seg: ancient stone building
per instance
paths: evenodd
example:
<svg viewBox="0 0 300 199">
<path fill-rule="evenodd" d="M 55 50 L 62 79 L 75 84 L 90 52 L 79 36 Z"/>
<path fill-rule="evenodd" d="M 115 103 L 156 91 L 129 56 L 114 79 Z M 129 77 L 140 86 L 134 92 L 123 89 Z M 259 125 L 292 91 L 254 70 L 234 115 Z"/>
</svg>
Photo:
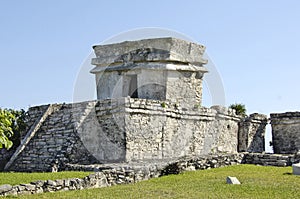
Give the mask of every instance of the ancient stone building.
<svg viewBox="0 0 300 199">
<path fill-rule="evenodd" d="M 281 153 L 285 154 L 294 153 L 298 153 L 300 150 L 300 112 L 288 112 L 284 113 L 277 113 L 271 114 L 270 121 L 271 119 L 272 131 L 272 141 L 274 153 Z"/>
<path fill-rule="evenodd" d="M 24 134 L 21 144 L 7 163 L 5 167 L 6 170 L 26 171 L 49 171 L 54 160 L 58 160 L 61 167 L 67 163 L 77 163 L 81 164 L 121 162 L 162 161 L 187 156 L 196 156 L 208 154 L 227 153 L 235 153 L 239 151 L 262 152 L 264 148 L 264 137 L 266 121 L 266 116 L 255 114 L 247 118 L 235 114 L 234 110 L 218 106 L 207 108 L 201 106 L 203 76 L 207 71 L 205 67 L 206 61 L 202 58 L 205 48 L 204 46 L 175 38 L 158 38 L 136 41 L 130 41 L 114 44 L 93 46 L 96 56 L 91 62 L 96 66 L 91 72 L 95 74 L 97 85 L 97 100 L 71 104 L 56 104 L 29 108 L 28 113 L 28 131 Z"/>
<path fill-rule="evenodd" d="M 180 103 L 192 107 L 196 105 L 200 107 L 202 96 L 202 82 L 203 74 L 208 71 L 203 67 L 207 61 L 202 58 L 205 48 L 204 46 L 186 41 L 173 38 L 160 38 L 156 39 L 150 39 L 135 41 L 130 41 L 114 44 L 93 46 L 96 56 L 91 63 L 97 66 L 91 72 L 96 75 L 97 89 L 97 95 L 99 100 L 106 99 L 111 99 L 130 96 L 132 98 L 160 100 L 170 100 L 176 103 Z"/>
</svg>

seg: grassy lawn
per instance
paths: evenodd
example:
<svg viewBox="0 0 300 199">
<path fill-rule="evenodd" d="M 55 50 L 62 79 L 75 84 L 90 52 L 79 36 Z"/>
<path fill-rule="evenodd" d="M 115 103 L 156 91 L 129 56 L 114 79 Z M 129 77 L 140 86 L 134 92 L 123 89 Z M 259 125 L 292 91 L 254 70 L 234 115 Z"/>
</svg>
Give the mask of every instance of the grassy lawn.
<svg viewBox="0 0 300 199">
<path fill-rule="evenodd" d="M 70 178 L 82 178 L 88 175 L 93 172 L 83 172 L 65 171 L 67 172 L 47 173 L 24 173 L 10 172 L 8 173 L 4 172 L 0 172 L 0 185 L 5 184 L 17 185 L 23 183 L 23 184 L 28 183 L 39 180 L 52 180 Z"/>
<path fill-rule="evenodd" d="M 172 175 L 141 182 L 134 184 L 114 186 L 105 188 L 85 190 L 61 192 L 19 196 L 18 198 L 139 198 L 224 198 L 300 198 L 300 176 L 295 176 L 291 174 L 292 168 L 288 167 L 283 168 L 279 167 L 266 167 L 250 165 L 238 165 L 229 167 L 207 170 L 188 172 L 178 175 Z M 235 176 L 241 181 L 242 185 L 227 185 L 225 181 L 227 176 Z"/>
</svg>

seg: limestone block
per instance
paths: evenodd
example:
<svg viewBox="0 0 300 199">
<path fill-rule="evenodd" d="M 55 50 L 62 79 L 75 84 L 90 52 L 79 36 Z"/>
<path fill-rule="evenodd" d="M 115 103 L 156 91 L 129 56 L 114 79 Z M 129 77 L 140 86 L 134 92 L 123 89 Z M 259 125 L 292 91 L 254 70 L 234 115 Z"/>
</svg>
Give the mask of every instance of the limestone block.
<svg viewBox="0 0 300 199">
<path fill-rule="evenodd" d="M 13 187 L 9 184 L 3 184 L 5 185 L 1 185 L 0 188 L 0 194 L 2 194 L 11 190 L 12 188 Z"/>
<path fill-rule="evenodd" d="M 296 163 L 298 164 L 293 164 L 292 167 L 293 171 L 293 175 L 300 175 L 300 163 Z"/>
<path fill-rule="evenodd" d="M 226 183 L 229 184 L 241 184 L 237 178 L 235 177 L 228 176 L 226 179 Z"/>
</svg>

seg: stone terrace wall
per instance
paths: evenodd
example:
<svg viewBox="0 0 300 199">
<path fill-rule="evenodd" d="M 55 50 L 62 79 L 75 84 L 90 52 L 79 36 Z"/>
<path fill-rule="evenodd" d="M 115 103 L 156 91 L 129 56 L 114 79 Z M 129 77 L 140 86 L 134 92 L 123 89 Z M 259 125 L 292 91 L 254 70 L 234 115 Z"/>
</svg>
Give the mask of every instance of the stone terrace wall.
<svg viewBox="0 0 300 199">
<path fill-rule="evenodd" d="M 295 163 L 298 163 L 300 160 L 300 154 L 272 154 L 254 153 L 245 153 L 244 155 L 243 162 L 241 163 L 248 164 L 253 164 L 267 166 L 278 166 L 282 167 L 286 166 L 290 166 Z"/>
<path fill-rule="evenodd" d="M 272 141 L 273 145 L 274 153 L 283 153 L 281 154 L 297 153 L 300 149 L 300 112 L 285 112 L 287 113 L 271 114 L 271 119 L 270 117 L 272 128 Z"/>
<path fill-rule="evenodd" d="M 217 106 L 210 108 L 200 107 L 196 106 L 191 109 L 183 108 L 179 102 L 162 101 L 142 99 L 126 98 L 115 100 L 103 100 L 98 102 L 99 104 L 96 109 L 96 114 L 105 134 L 110 135 L 111 141 L 115 143 L 119 154 L 110 154 L 110 158 L 115 158 L 117 160 L 124 159 L 128 161 L 154 160 L 174 158 L 190 155 L 199 155 L 224 152 L 231 153 L 237 152 L 238 134 L 238 124 L 242 117 L 235 115 L 233 110 Z M 121 145 L 126 142 L 126 147 Z"/>
<path fill-rule="evenodd" d="M 141 161 L 151 160 L 155 161 L 171 159 L 186 156 L 196 156 L 209 154 L 230 153 L 237 153 L 239 125 L 243 118 L 236 115 L 234 110 L 218 106 L 208 108 L 195 106 L 189 109 L 181 106 L 180 102 L 128 98 L 84 102 L 72 104 L 55 104 L 50 106 L 56 110 L 49 114 L 41 126 L 16 158 L 12 161 L 8 170 L 19 171 L 50 171 L 54 162 L 58 161 L 62 170 L 65 163 L 77 163 L 84 164 Z M 44 106 L 29 109 L 29 124 L 33 124 L 35 120 L 43 114 Z M 247 130 L 248 139 L 258 131 L 262 132 L 263 128 L 253 119 L 248 121 L 253 127 Z M 255 138 L 253 142 L 261 140 Z M 263 142 L 258 142 L 259 147 Z"/>
</svg>

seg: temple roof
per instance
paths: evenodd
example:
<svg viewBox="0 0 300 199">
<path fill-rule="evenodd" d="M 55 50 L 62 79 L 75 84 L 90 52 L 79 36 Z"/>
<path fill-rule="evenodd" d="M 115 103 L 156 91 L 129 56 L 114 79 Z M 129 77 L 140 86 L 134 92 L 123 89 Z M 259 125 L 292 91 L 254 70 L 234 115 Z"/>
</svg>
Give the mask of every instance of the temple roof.
<svg viewBox="0 0 300 199">
<path fill-rule="evenodd" d="M 205 50 L 205 46 L 191 42 L 175 38 L 169 37 L 164 38 L 160 38 L 146 39 L 134 41 L 126 41 L 119 43 L 110 44 L 104 45 L 98 45 L 92 46 L 97 57 L 92 59 L 92 64 L 97 66 L 90 72 L 95 73 L 101 70 L 102 67 L 108 67 L 112 69 L 114 68 L 117 70 L 123 67 L 135 67 L 139 65 L 139 63 L 148 63 L 148 66 L 154 65 L 150 63 L 159 63 L 172 64 L 179 65 L 177 69 L 188 70 L 198 70 L 205 71 L 203 65 L 207 64 L 207 60 L 203 59 L 203 55 Z M 164 69 L 168 69 L 168 67 L 161 65 Z M 156 65 L 156 68 L 161 66 L 160 65 Z"/>
</svg>

